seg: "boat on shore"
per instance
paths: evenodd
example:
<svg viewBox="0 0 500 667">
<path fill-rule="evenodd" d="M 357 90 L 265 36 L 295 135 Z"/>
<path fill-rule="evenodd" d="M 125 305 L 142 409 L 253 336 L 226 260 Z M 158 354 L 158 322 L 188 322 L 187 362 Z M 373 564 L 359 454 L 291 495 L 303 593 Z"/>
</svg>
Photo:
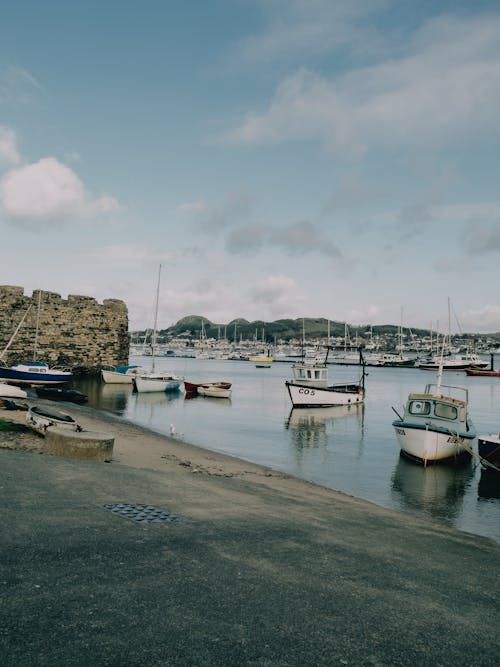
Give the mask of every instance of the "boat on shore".
<svg viewBox="0 0 500 667">
<path fill-rule="evenodd" d="M 360 356 L 362 367 L 362 374 L 359 381 L 329 385 L 327 360 L 330 347 L 327 347 L 326 355 L 323 362 L 316 362 L 310 363 L 305 360 L 292 365 L 293 378 L 285 382 L 293 408 L 300 408 L 327 407 L 363 403 L 365 396 L 365 367 L 361 351 Z"/>
<path fill-rule="evenodd" d="M 26 417 L 26 422 L 31 428 L 44 435 L 48 428 L 54 426 L 68 430 L 77 432 L 83 430 L 72 416 L 47 408 L 39 406 L 32 406 L 28 411 Z"/>
<path fill-rule="evenodd" d="M 17 386 L 8 384 L 0 381 L 0 398 L 27 398 L 27 392 L 21 388 Z"/>
</svg>

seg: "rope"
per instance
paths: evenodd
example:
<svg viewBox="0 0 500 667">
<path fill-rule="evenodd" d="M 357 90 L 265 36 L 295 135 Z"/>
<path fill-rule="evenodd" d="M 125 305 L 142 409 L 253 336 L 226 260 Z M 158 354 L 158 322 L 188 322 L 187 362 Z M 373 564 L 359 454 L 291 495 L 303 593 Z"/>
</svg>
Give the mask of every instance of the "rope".
<svg viewBox="0 0 500 667">
<path fill-rule="evenodd" d="M 475 458 L 484 466 L 494 470 L 500 473 L 500 468 L 481 456 L 473 450 L 474 449 L 464 442 L 459 438 L 458 433 L 453 433 L 449 428 L 448 430 L 453 439 L 455 440 L 456 444 L 460 446 L 468 452 Z"/>
</svg>

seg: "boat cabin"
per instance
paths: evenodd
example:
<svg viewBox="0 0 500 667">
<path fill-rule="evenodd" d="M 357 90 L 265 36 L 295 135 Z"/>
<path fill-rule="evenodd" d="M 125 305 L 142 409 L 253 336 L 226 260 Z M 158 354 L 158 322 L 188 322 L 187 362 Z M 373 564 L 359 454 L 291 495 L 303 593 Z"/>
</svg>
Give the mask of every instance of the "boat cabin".
<svg viewBox="0 0 500 667">
<path fill-rule="evenodd" d="M 293 382 L 296 384 L 300 384 L 315 387 L 328 387 L 328 370 L 326 365 L 304 364 L 296 364 L 292 367 L 293 373 Z"/>
<path fill-rule="evenodd" d="M 405 410 L 404 420 L 415 424 L 444 425 L 451 430 L 463 429 L 467 430 L 467 390 L 456 387 L 441 387 L 441 389 L 446 389 L 450 390 L 455 389 L 465 391 L 465 398 L 462 399 L 440 393 L 432 393 L 431 389 L 431 385 L 427 385 L 424 393 L 420 394 L 413 393 L 409 394 Z"/>
</svg>

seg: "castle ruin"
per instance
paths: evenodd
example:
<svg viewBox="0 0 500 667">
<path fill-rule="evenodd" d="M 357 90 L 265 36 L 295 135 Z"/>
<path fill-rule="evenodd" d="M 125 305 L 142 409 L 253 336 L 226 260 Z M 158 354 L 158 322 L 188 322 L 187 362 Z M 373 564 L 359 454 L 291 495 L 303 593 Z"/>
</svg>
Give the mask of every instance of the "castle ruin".
<svg viewBox="0 0 500 667">
<path fill-rule="evenodd" d="M 25 318 L 1 361 L 9 365 L 22 361 L 39 360 L 54 365 L 71 367 L 74 372 L 95 372 L 103 366 L 128 364 L 129 347 L 127 307 L 123 301 L 114 299 L 105 299 L 101 305 L 92 297 L 69 295 L 66 301 L 57 293 L 35 290 L 30 298 L 24 295 L 24 288 L 15 286 L 0 286 L 0 354 L 4 351 L 20 322 Z"/>
</svg>

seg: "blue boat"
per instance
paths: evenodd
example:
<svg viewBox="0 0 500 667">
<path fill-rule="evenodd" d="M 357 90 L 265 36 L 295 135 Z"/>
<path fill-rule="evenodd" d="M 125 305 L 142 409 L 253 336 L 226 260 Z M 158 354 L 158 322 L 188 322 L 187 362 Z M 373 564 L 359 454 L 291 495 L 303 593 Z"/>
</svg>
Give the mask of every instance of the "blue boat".
<svg viewBox="0 0 500 667">
<path fill-rule="evenodd" d="M 9 367 L 0 365 L 0 380 L 11 384 L 22 385 L 54 385 L 68 383 L 73 379 L 73 375 L 71 371 L 66 369 L 50 368 L 47 363 L 34 361 L 26 363 L 19 363 Z"/>
</svg>

